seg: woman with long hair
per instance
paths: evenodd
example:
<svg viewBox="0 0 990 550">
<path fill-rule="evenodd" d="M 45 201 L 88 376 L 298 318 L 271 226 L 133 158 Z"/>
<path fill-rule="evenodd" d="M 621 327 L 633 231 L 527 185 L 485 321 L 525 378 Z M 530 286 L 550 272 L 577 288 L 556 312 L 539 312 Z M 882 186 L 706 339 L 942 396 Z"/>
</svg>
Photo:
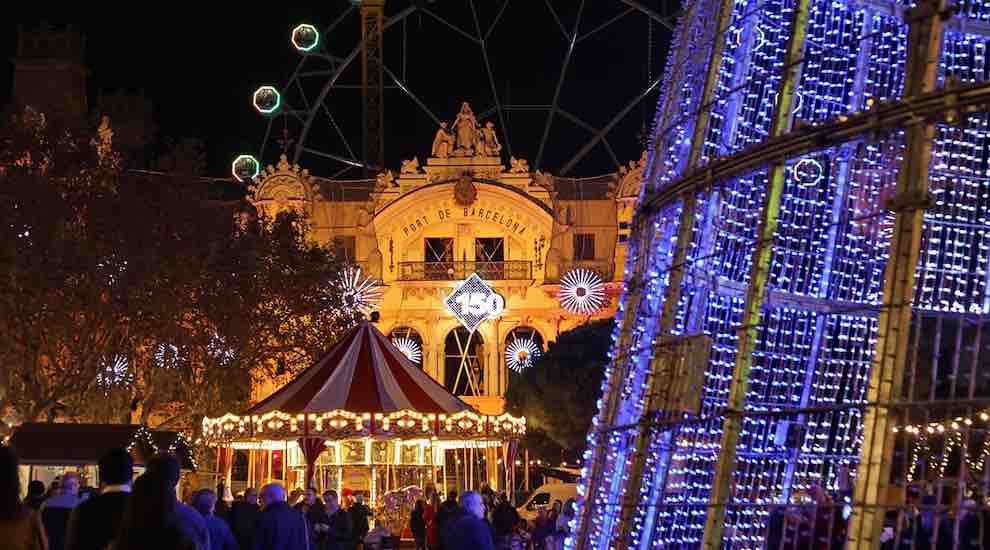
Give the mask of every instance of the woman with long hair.
<svg viewBox="0 0 990 550">
<path fill-rule="evenodd" d="M 39 515 L 32 509 L 20 500 L 20 482 L 18 474 L 18 461 L 16 456 L 10 448 L 0 446 L 0 538 L 3 542 L 5 548 L 12 550 L 48 550 L 48 542 Z"/>
<path fill-rule="evenodd" d="M 198 548 L 195 542 L 181 532 L 177 525 L 176 502 L 173 488 L 169 480 L 158 474 L 145 473 L 135 481 L 130 499 L 116 541 L 110 545 L 112 550 L 210 550 L 206 548 Z"/>
</svg>

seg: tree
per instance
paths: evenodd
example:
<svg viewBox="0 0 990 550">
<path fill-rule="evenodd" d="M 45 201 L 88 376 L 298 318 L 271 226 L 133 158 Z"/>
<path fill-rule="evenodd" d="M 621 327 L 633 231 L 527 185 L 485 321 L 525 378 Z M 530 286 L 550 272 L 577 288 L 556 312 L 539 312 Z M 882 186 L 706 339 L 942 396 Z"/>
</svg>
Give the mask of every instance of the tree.
<svg viewBox="0 0 990 550">
<path fill-rule="evenodd" d="M 612 320 L 599 320 L 578 327 L 562 334 L 532 366 L 521 373 L 511 373 L 506 397 L 508 410 L 513 414 L 526 416 L 527 422 L 527 445 L 536 455 L 548 460 L 558 460 L 562 454 L 569 457 L 579 456 L 585 445 L 592 418 L 597 411 L 595 404 L 601 397 L 601 385 L 611 346 Z"/>
<path fill-rule="evenodd" d="M 84 129 L 25 124 L 22 120 L 6 129 L 0 175 L 0 226 L 0 360 L 5 367 L 0 378 L 0 408 L 12 409 L 21 420 L 45 420 L 55 406 L 74 419 L 135 422 L 172 427 L 192 425 L 202 415 L 236 410 L 247 402 L 253 381 L 288 375 L 308 364 L 357 319 L 344 306 L 335 283 L 341 268 L 330 250 L 305 240 L 305 220 L 291 211 L 270 220 L 245 212 L 246 203 L 208 200 L 208 189 L 182 172 L 160 177 L 120 171 L 120 162 L 109 151 L 106 132 L 96 137 Z"/>
</svg>

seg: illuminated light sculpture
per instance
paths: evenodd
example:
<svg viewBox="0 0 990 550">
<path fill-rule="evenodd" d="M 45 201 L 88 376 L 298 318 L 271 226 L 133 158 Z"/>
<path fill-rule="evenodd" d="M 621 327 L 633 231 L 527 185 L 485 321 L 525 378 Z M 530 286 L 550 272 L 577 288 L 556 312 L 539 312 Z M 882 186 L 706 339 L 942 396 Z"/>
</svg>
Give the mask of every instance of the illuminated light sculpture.
<svg viewBox="0 0 990 550">
<path fill-rule="evenodd" d="M 299 25 L 294 28 L 291 34 L 291 41 L 293 45 L 298 51 L 306 53 L 311 51 L 319 45 L 320 34 L 314 25 L 304 23 Z"/>
<path fill-rule="evenodd" d="M 231 166 L 231 172 L 234 178 L 239 182 L 243 182 L 253 180 L 260 174 L 261 167 L 256 158 L 251 155 L 242 154 L 235 158 Z"/>
<path fill-rule="evenodd" d="M 472 273 L 469 277 L 462 281 L 446 299 L 445 304 L 448 310 L 472 333 L 485 320 L 498 318 L 503 312 L 505 307 L 504 298 L 487 285 L 477 273 Z"/>
<path fill-rule="evenodd" d="M 716 548 L 730 536 L 732 548 L 764 548 L 770 508 L 817 482 L 833 488 L 844 470 L 856 472 L 864 417 L 859 409 L 838 407 L 826 413 L 797 413 L 801 408 L 865 402 L 870 382 L 893 215 L 884 204 L 897 183 L 905 158 L 905 129 L 891 126 L 883 135 L 854 136 L 763 161 L 694 187 L 692 174 L 713 173 L 749 151 L 762 152 L 769 140 L 799 134 L 893 104 L 903 96 L 909 25 L 897 13 L 907 3 L 884 0 L 867 4 L 849 0 L 765 1 L 754 12 L 752 3 L 715 0 L 684 0 L 680 27 L 673 39 L 665 85 L 652 134 L 642 198 L 628 246 L 625 273 L 611 355 L 582 467 L 581 504 L 567 548 L 701 548 L 710 509 L 726 514 L 709 532 L 719 531 L 724 539 L 704 541 Z M 899 300 L 928 315 L 990 314 L 987 290 L 990 255 L 986 211 L 990 180 L 985 161 L 990 151 L 990 116 L 980 111 L 957 126 L 937 124 L 928 171 L 932 204 L 924 209 L 924 236 L 912 300 Z M 639 422 L 645 417 L 656 354 L 653 346 L 662 336 L 704 334 L 714 341 L 697 419 L 636 438 Z M 938 82 L 956 77 L 965 85 L 986 81 L 989 67 L 986 52 L 990 3 L 969 1 L 946 25 L 939 57 Z M 739 440 L 731 449 L 720 449 L 730 398 L 745 396 L 733 435 Z M 735 455 L 725 480 L 732 496 L 712 503 L 719 458 L 722 453 Z M 761 226 L 771 185 L 780 198 L 772 240 L 762 240 Z M 777 120 L 782 134 L 772 135 L 786 73 L 796 94 L 789 98 L 794 120 Z M 773 437 L 784 419 L 802 426 L 796 449 L 782 446 Z M 957 433 L 951 421 L 902 428 L 915 436 Z M 799 71 L 787 71 L 788 44 L 803 43 Z M 737 374 L 744 365 L 748 374 L 746 390 L 733 395 Z M 792 32 L 795 11 L 810 11 L 798 21 L 807 33 Z M 679 223 L 689 196 L 694 200 L 691 218 Z M 677 269 L 683 280 L 675 290 L 666 288 Z M 766 285 L 762 296 L 753 291 L 753 276 Z M 714 31 L 724 27 L 729 39 L 715 41 Z M 747 305 L 761 303 L 755 319 Z M 756 250 L 768 252 L 753 265 Z M 632 511 L 615 503 L 636 502 Z"/>
<path fill-rule="evenodd" d="M 576 315 L 591 315 L 600 310 L 605 305 L 605 286 L 600 276 L 594 271 L 583 268 L 575 268 L 566 273 L 561 279 L 558 298 L 562 307 L 567 311 Z"/>
<path fill-rule="evenodd" d="M 505 356 L 506 358 L 506 365 L 511 369 L 517 372 L 521 372 L 526 369 L 532 366 L 533 362 L 540 354 L 540 349 L 532 339 L 528 338 L 518 338 L 506 346 Z"/>
<path fill-rule="evenodd" d="M 383 296 L 382 288 L 375 279 L 363 276 L 361 268 L 353 266 L 348 266 L 343 270 L 339 283 L 341 287 L 345 306 L 358 309 L 362 313 L 367 314 L 371 313 Z"/>
<path fill-rule="evenodd" d="M 272 114 L 278 110 L 281 104 L 281 95 L 277 89 L 270 85 L 266 85 L 258 88 L 252 95 L 252 104 L 259 113 L 266 115 Z"/>
<path fill-rule="evenodd" d="M 422 352 L 419 344 L 414 339 L 401 337 L 399 338 L 393 338 L 391 341 L 400 352 L 413 363 L 420 364 L 422 357 Z"/>
</svg>

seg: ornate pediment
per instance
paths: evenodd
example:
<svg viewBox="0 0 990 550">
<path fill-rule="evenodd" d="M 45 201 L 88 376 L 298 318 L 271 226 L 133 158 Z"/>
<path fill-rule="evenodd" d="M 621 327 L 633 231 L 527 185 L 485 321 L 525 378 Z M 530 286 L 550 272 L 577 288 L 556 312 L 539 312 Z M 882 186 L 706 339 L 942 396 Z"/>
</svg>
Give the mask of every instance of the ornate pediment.
<svg viewBox="0 0 990 550">
<path fill-rule="evenodd" d="M 638 199 L 640 187 L 643 177 L 643 173 L 646 163 L 647 154 L 644 150 L 638 161 L 630 161 L 628 167 L 624 166 L 620 167 L 616 175 L 617 179 L 617 183 L 613 192 L 615 200 L 632 199 Z"/>
<path fill-rule="evenodd" d="M 299 165 L 289 163 L 284 153 L 276 166 L 269 165 L 256 179 L 256 184 L 249 187 L 250 192 L 249 201 L 260 210 L 265 210 L 270 216 L 284 209 L 302 209 L 307 212 L 311 210 L 315 192 L 308 170 L 301 169 Z"/>
</svg>

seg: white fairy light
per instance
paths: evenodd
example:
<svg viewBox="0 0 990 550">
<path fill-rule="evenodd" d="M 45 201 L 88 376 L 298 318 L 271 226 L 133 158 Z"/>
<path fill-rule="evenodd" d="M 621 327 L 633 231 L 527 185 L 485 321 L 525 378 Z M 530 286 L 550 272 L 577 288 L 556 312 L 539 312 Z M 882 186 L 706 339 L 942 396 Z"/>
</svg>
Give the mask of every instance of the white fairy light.
<svg viewBox="0 0 990 550">
<path fill-rule="evenodd" d="M 532 365 L 533 361 L 540 355 L 540 347 L 530 338 L 517 338 L 506 347 L 506 366 L 517 372 L 521 372 Z"/>
<path fill-rule="evenodd" d="M 414 340 L 410 338 L 399 337 L 397 338 L 392 338 L 391 342 L 404 356 L 412 362 L 418 364 L 420 363 L 422 356 L 420 345 Z"/>
<path fill-rule="evenodd" d="M 357 309 L 365 314 L 370 313 L 382 297 L 383 292 L 377 281 L 372 278 L 363 276 L 360 267 L 346 267 L 343 272 L 340 283 L 342 288 L 345 307 Z"/>
<path fill-rule="evenodd" d="M 562 277 L 558 296 L 561 306 L 570 313 L 582 315 L 590 315 L 601 309 L 605 302 L 604 284 L 600 276 L 593 271 L 583 268 L 575 268 Z"/>
</svg>

